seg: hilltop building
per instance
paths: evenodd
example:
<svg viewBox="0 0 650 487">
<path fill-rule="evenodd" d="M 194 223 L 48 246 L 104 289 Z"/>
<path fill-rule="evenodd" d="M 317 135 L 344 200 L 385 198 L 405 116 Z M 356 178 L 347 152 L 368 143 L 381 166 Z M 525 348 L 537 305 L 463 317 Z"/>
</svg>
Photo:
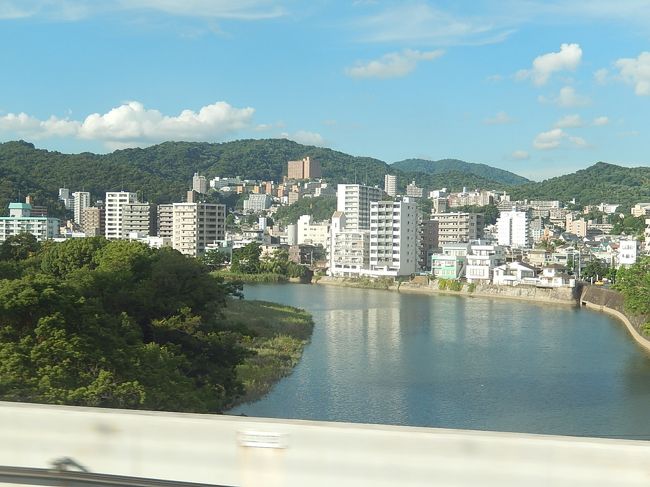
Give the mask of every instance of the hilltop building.
<svg viewBox="0 0 650 487">
<path fill-rule="evenodd" d="M 314 160 L 309 157 L 306 157 L 301 160 L 292 161 L 288 161 L 287 168 L 287 179 L 314 179 L 323 177 L 320 164 L 317 160 Z"/>
</svg>

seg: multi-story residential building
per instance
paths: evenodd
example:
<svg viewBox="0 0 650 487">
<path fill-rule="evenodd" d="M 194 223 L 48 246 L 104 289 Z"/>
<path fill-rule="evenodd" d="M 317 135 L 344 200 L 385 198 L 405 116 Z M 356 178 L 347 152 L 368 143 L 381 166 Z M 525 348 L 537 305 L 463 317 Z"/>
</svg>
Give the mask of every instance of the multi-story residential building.
<svg viewBox="0 0 650 487">
<path fill-rule="evenodd" d="M 81 225 L 81 217 L 83 209 L 90 206 L 90 193 L 82 191 L 80 192 L 75 192 L 72 194 L 73 198 L 74 222 Z"/>
<path fill-rule="evenodd" d="M 298 201 L 301 197 L 301 195 L 300 191 L 289 191 L 287 195 L 287 204 L 290 205 Z"/>
<path fill-rule="evenodd" d="M 439 246 L 438 235 L 438 221 L 432 220 L 426 220 L 420 223 L 420 260 L 419 265 L 422 270 L 431 271 L 431 256 L 435 253 Z"/>
<path fill-rule="evenodd" d="M 242 179 L 238 176 L 236 177 L 216 177 L 212 179 L 209 183 L 210 187 L 216 190 L 221 190 L 226 188 L 230 189 L 232 187 L 238 186 L 242 184 Z"/>
<path fill-rule="evenodd" d="M 268 194 L 249 194 L 248 198 L 244 200 L 243 207 L 244 212 L 251 213 L 263 211 L 271 207 L 273 200 L 272 196 Z"/>
<path fill-rule="evenodd" d="M 514 210 L 510 211 L 501 211 L 497 223 L 497 227 L 498 241 L 499 245 L 505 246 L 525 248 L 530 246 L 530 239 L 529 220 L 527 212 Z"/>
<path fill-rule="evenodd" d="M 650 216 L 650 203 L 639 203 L 637 204 L 631 208 L 631 214 L 635 217 Z"/>
<path fill-rule="evenodd" d="M 469 252 L 470 244 L 468 243 L 451 243 L 442 245 L 441 253 L 432 254 L 431 270 L 433 277 L 440 279 L 458 279 L 465 276 L 466 262 L 466 257 Z"/>
<path fill-rule="evenodd" d="M 186 255 L 197 256 L 201 255 L 205 252 L 206 246 L 225 239 L 225 205 L 190 202 L 174 203 L 172 211 L 173 215 L 173 221 L 172 244 L 173 248 Z"/>
<path fill-rule="evenodd" d="M 154 222 L 152 216 L 153 206 L 148 203 L 133 202 L 135 203 L 127 203 L 122 206 L 122 238 L 141 238 L 151 236 L 155 233 L 152 227 Z"/>
<path fill-rule="evenodd" d="M 447 213 L 449 206 L 447 197 L 436 197 L 432 199 L 432 213 Z"/>
<path fill-rule="evenodd" d="M 392 197 L 395 197 L 397 193 L 397 176 L 395 175 L 386 174 L 384 178 L 384 189 L 385 193 Z"/>
<path fill-rule="evenodd" d="M 298 220 L 296 227 L 297 231 L 297 235 L 296 237 L 298 246 L 307 244 L 312 245 L 319 245 L 326 249 L 328 248 L 330 235 L 330 226 L 329 222 L 322 222 L 318 223 L 314 222 L 311 215 L 302 215 Z"/>
<path fill-rule="evenodd" d="M 119 192 L 107 192 L 105 204 L 105 237 L 110 240 L 124 238 L 123 227 L 123 209 L 124 205 L 137 202 L 137 193 L 121 191 Z"/>
<path fill-rule="evenodd" d="M 466 278 L 469 283 L 484 282 L 491 282 L 493 275 L 493 271 L 496 267 L 505 263 L 505 255 L 503 247 L 497 245 L 478 242 L 471 244 L 469 252 L 466 257 L 466 267 L 465 274 Z"/>
<path fill-rule="evenodd" d="M 41 217 L 31 216 L 31 205 L 24 203 L 9 203 L 9 217 L 0 217 L 0 241 L 4 241 L 9 237 L 24 233 L 28 233 L 34 235 L 38 242 L 56 237 L 59 232 L 59 220 L 55 218 Z"/>
<path fill-rule="evenodd" d="M 339 184 L 337 188 L 337 211 L 345 213 L 346 228 L 352 230 L 368 230 L 370 226 L 370 205 L 371 203 L 382 199 L 383 192 L 380 188 L 357 184 Z"/>
<path fill-rule="evenodd" d="M 465 242 L 479 239 L 482 234 L 484 226 L 484 214 L 453 212 L 451 213 L 432 213 L 431 219 L 438 222 L 438 238 L 440 247 L 452 243 Z"/>
<path fill-rule="evenodd" d="M 157 236 L 165 238 L 172 238 L 173 234 L 173 204 L 162 204 L 157 206 L 157 230 L 156 232 Z"/>
<path fill-rule="evenodd" d="M 617 258 L 618 263 L 617 267 L 628 266 L 635 264 L 637 260 L 639 252 L 639 242 L 634 239 L 621 239 L 619 242 L 619 246 Z"/>
<path fill-rule="evenodd" d="M 67 210 L 71 210 L 73 207 L 73 198 L 68 188 L 59 188 L 59 200 L 61 200 L 64 204 L 64 205 Z"/>
<path fill-rule="evenodd" d="M 418 187 L 415 182 L 416 181 L 412 181 L 411 183 L 407 185 L 406 190 L 406 196 L 413 198 L 419 198 L 423 196 L 423 188 Z"/>
<path fill-rule="evenodd" d="M 48 210 L 46 206 L 40 205 L 35 205 L 33 198 L 30 194 L 25 198 L 25 202 L 31 206 L 31 211 L 30 213 L 32 217 L 48 217 Z"/>
<path fill-rule="evenodd" d="M 369 275 L 376 276 L 405 276 L 413 274 L 419 270 L 419 244 L 418 211 L 416 202 L 400 201 L 382 201 L 371 203 L 370 216 L 370 244 Z"/>
<path fill-rule="evenodd" d="M 194 174 L 192 180 L 192 190 L 200 194 L 206 194 L 208 189 L 208 184 L 207 180 L 205 176 L 201 175 L 200 176 L 198 172 Z"/>
<path fill-rule="evenodd" d="M 494 198 L 495 194 L 493 192 L 484 190 L 480 191 L 476 190 L 477 191 L 466 191 L 458 193 L 453 193 L 448 196 L 448 203 L 449 207 L 474 206 L 486 206 L 494 203 Z"/>
<path fill-rule="evenodd" d="M 105 235 L 105 209 L 102 207 L 86 207 L 81 212 L 81 221 L 80 225 L 84 234 L 88 237 L 92 237 Z"/>
<path fill-rule="evenodd" d="M 288 161 L 287 168 L 287 179 L 314 179 L 322 177 L 322 173 L 320 163 L 310 157 L 306 157 L 301 160 L 293 161 Z"/>
<path fill-rule="evenodd" d="M 332 216 L 328 274 L 332 276 L 347 277 L 357 277 L 367 272 L 369 266 L 370 234 L 370 230 L 347 229 L 345 212 L 337 211 Z"/>
<path fill-rule="evenodd" d="M 543 238 L 545 234 L 544 230 L 545 230 L 541 216 L 533 219 L 530 223 L 530 235 L 533 243 L 538 242 Z"/>
</svg>

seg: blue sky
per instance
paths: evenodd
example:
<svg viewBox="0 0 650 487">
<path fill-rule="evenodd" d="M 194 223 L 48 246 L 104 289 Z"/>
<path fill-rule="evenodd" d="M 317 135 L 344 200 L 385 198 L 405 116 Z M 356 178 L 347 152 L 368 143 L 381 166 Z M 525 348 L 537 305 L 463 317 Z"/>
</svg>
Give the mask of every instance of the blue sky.
<svg viewBox="0 0 650 487">
<path fill-rule="evenodd" d="M 650 2 L 643 0 L 563 0 L 382 1 L 146 0 L 0 0 L 0 141 L 26 139 L 43 148 L 68 152 L 106 152 L 119 148 L 150 145 L 166 140 L 224 141 L 245 138 L 285 138 L 391 162 L 411 157 L 456 158 L 503 168 L 537 180 L 581 169 L 600 160 L 630 166 L 650 164 Z"/>
</svg>

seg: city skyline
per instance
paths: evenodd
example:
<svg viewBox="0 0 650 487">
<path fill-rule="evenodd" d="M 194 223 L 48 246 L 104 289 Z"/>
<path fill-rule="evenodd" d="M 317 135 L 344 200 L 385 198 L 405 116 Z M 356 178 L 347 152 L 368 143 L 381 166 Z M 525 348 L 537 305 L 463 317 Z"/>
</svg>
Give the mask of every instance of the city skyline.
<svg viewBox="0 0 650 487">
<path fill-rule="evenodd" d="M 22 138 L 42 148 L 67 152 L 108 152 L 118 148 L 147 146 L 168 140 L 220 142 L 244 138 L 283 138 L 392 162 L 411 157 L 433 159 L 454 158 L 506 169 L 536 180 L 571 172 L 601 161 L 630 166 L 647 165 L 650 100 L 650 52 L 643 51 L 650 36 L 650 5 L 641 1 L 604 2 L 476 1 L 470 9 L 450 2 L 401 2 L 363 1 L 328 3 L 248 1 L 109 1 L 98 4 L 82 0 L 50 1 L 0 1 L 0 38 L 4 63 L 3 94 L 0 98 L 0 141 Z"/>
</svg>

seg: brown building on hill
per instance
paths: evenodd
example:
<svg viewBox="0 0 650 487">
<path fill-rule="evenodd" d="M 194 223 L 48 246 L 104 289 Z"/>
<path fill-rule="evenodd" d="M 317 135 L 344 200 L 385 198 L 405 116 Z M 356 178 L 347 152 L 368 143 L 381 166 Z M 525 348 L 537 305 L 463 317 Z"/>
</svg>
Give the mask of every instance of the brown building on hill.
<svg viewBox="0 0 650 487">
<path fill-rule="evenodd" d="M 306 157 L 301 160 L 293 161 L 288 161 L 287 178 L 290 179 L 316 179 L 322 177 L 321 167 L 319 162 L 308 157 Z"/>
</svg>

